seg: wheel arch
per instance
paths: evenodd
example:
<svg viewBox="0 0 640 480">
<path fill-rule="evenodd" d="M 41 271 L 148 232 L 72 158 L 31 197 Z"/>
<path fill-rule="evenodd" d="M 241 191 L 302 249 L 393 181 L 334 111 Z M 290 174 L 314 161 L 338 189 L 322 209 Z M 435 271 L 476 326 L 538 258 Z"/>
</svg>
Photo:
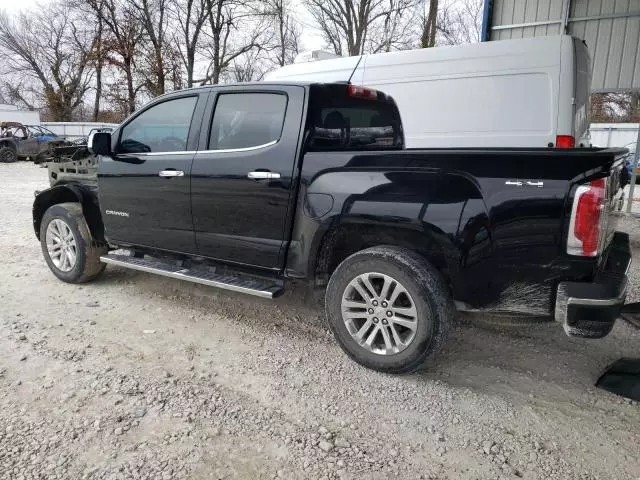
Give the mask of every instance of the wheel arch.
<svg viewBox="0 0 640 480">
<path fill-rule="evenodd" d="M 92 236 L 97 242 L 105 242 L 104 229 L 100 211 L 95 194 L 88 189 L 80 185 L 68 184 L 64 185 L 58 185 L 41 192 L 35 198 L 32 211 L 33 225 L 36 237 L 40 240 L 40 230 L 42 219 L 47 209 L 54 205 L 67 202 L 76 202 L 81 204 L 84 216 Z"/>
<path fill-rule="evenodd" d="M 382 246 L 402 247 L 414 251 L 423 257 L 449 281 L 451 274 L 450 268 L 452 261 L 452 257 L 458 257 L 457 250 L 445 236 L 434 227 L 427 224 L 420 229 L 404 228 L 394 225 L 384 225 L 372 223 L 342 223 L 327 230 L 323 237 L 318 250 L 315 265 L 315 277 L 317 283 L 326 283 L 333 272 L 342 261 L 354 253 L 368 248 Z"/>
</svg>

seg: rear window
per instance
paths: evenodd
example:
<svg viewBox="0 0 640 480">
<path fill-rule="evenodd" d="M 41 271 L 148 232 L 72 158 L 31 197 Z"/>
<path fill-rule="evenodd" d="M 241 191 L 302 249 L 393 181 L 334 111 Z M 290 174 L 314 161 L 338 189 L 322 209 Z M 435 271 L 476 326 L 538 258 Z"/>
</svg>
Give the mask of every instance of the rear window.
<svg viewBox="0 0 640 480">
<path fill-rule="evenodd" d="M 310 140 L 308 146 L 309 151 L 344 150 L 370 150 L 401 149 L 404 145 L 404 141 L 399 113 L 395 104 L 388 96 L 386 100 L 381 101 L 352 98 L 346 95 L 346 88 L 343 87 L 339 92 L 334 92 L 330 95 L 317 95 L 310 110 L 309 121 Z"/>
</svg>

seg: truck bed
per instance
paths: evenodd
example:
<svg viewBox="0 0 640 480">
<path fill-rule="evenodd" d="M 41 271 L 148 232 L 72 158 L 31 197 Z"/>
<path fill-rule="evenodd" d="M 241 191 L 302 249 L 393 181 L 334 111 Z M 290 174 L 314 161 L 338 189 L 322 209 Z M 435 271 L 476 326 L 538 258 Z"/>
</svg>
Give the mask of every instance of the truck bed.
<svg viewBox="0 0 640 480">
<path fill-rule="evenodd" d="M 415 149 L 385 152 L 310 152 L 304 156 L 301 177 L 305 214 L 300 227 L 294 229 L 287 263 L 292 276 L 305 276 L 309 267 L 303 260 L 319 256 L 322 265 L 322 252 L 313 253 L 313 248 L 325 241 L 305 242 L 306 238 L 339 236 L 345 228 L 353 234 L 365 223 L 372 242 L 402 231 L 408 242 L 421 242 L 425 253 L 448 276 L 459 309 L 519 312 L 535 315 L 552 315 L 557 284 L 564 280 L 587 280 L 594 276 L 599 259 L 570 256 L 566 252 L 566 236 L 568 212 L 572 191 L 576 185 L 597 177 L 609 176 L 609 209 L 619 209 L 623 149 L 471 149 Z M 330 210 L 319 216 L 328 194 L 334 202 Z M 612 215 L 609 230 L 615 228 Z"/>
</svg>

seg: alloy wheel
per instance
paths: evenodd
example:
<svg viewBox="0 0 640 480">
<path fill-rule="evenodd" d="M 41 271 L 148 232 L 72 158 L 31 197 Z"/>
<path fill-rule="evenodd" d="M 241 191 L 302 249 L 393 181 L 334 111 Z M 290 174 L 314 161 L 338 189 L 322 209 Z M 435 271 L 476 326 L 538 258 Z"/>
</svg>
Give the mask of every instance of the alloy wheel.
<svg viewBox="0 0 640 480">
<path fill-rule="evenodd" d="M 391 276 L 379 273 L 371 272 L 358 275 L 346 287 L 342 297 L 341 309 L 343 321 L 352 338 L 363 348 L 373 353 L 381 355 L 393 355 L 405 350 L 414 340 L 418 324 L 417 311 L 413 298 L 404 286 Z"/>
<path fill-rule="evenodd" d="M 55 267 L 64 272 L 72 271 L 76 263 L 78 253 L 76 239 L 69 225 L 60 219 L 56 218 L 51 221 L 47 227 L 46 234 L 46 243 L 49 256 Z"/>
</svg>

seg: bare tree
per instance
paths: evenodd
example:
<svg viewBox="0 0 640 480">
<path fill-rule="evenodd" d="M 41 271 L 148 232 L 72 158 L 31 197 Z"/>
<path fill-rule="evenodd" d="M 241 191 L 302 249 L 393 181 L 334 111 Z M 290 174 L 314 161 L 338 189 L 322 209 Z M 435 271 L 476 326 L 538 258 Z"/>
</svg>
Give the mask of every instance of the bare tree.
<svg viewBox="0 0 640 480">
<path fill-rule="evenodd" d="M 435 46 L 438 14 L 438 0 L 422 0 L 420 7 L 420 19 L 421 25 L 420 48 L 430 48 Z"/>
<path fill-rule="evenodd" d="M 261 62 L 259 57 L 261 53 L 259 50 L 252 50 L 235 59 L 225 74 L 225 79 L 234 82 L 246 82 L 262 80 L 267 70 L 267 66 L 265 62 Z"/>
<path fill-rule="evenodd" d="M 85 0 L 90 7 L 101 16 L 104 25 L 109 34 L 103 43 L 105 59 L 109 64 L 116 67 L 125 76 L 126 91 L 127 113 L 132 113 L 136 107 L 136 97 L 140 87 L 135 85 L 134 74 L 139 45 L 143 31 L 135 11 L 131 5 L 123 0 Z"/>
<path fill-rule="evenodd" d="M 172 14 L 180 29 L 174 33 L 173 38 L 186 71 L 186 86 L 189 88 L 194 85 L 194 73 L 197 53 L 202 31 L 205 26 L 208 19 L 208 8 L 210 5 L 210 0 L 178 0 L 172 4 Z"/>
<path fill-rule="evenodd" d="M 168 46 L 166 40 L 166 32 L 168 19 L 167 0 L 130 0 L 131 6 L 142 25 L 143 33 L 141 45 L 148 55 L 142 55 L 141 59 L 147 68 L 141 71 L 144 77 L 144 83 L 152 98 L 165 93 L 167 68 L 165 64 L 165 57 L 168 53 Z"/>
<path fill-rule="evenodd" d="M 22 81 L 14 78 L 10 78 L 9 80 L 3 80 L 0 84 L 0 103 L 9 103 L 26 110 L 35 110 L 36 108 L 35 102 L 40 95 L 37 89 L 23 79 Z"/>
<path fill-rule="evenodd" d="M 275 63 L 279 66 L 283 66 L 292 63 L 299 51 L 301 31 L 300 24 L 294 16 L 292 6 L 290 0 L 267 0 L 263 2 L 265 10 L 265 14 L 269 16 L 273 19 L 275 34 L 274 42 L 275 46 Z"/>
<path fill-rule="evenodd" d="M 640 98 L 638 93 L 633 93 L 621 92 L 619 93 L 595 93 L 591 95 L 591 110 L 590 114 L 592 122 L 614 123 L 625 122 L 637 122 L 640 118 L 640 107 L 639 102 Z"/>
<path fill-rule="evenodd" d="M 415 2 L 407 0 L 389 0 L 387 15 L 383 16 L 380 22 L 376 22 L 371 26 L 367 41 L 366 51 L 371 53 L 388 52 L 395 50 L 403 50 L 413 48 L 414 41 L 412 33 L 414 20 L 412 7 L 416 6 Z"/>
<path fill-rule="evenodd" d="M 270 38 L 262 17 L 256 14 L 252 6 L 241 0 L 208 0 L 207 10 L 209 31 L 205 34 L 208 41 L 204 49 L 209 61 L 205 77 L 197 81 L 201 84 L 211 83 L 216 84 L 220 82 L 222 76 L 235 60 L 253 49 L 262 49 L 263 45 L 269 44 Z"/>
<path fill-rule="evenodd" d="M 467 43 L 476 43 L 481 41 L 481 29 L 483 9 L 483 4 L 482 0 L 450 0 L 439 10 L 437 24 L 438 42 L 443 45 L 455 45 Z"/>
<path fill-rule="evenodd" d="M 75 14 L 68 1 L 57 1 L 41 7 L 38 11 L 21 12 L 13 20 L 4 12 L 0 13 L 0 49 L 4 66 L 18 77 L 27 77 L 41 86 L 40 96 L 52 120 L 57 121 L 72 121 L 74 112 L 83 101 L 84 95 L 90 89 L 91 75 L 89 67 L 90 58 L 95 47 L 96 37 L 95 30 L 82 28 L 83 23 Z"/>
<path fill-rule="evenodd" d="M 359 55 L 365 52 L 369 46 L 373 45 L 369 37 L 380 23 L 393 17 L 394 13 L 406 11 L 410 6 L 415 4 L 415 0 L 305 0 L 306 5 L 321 31 L 324 39 L 337 55 Z"/>
<path fill-rule="evenodd" d="M 100 110 L 100 104 L 102 97 L 102 93 L 103 85 L 102 76 L 105 58 L 103 45 L 104 37 L 104 25 L 102 17 L 102 5 L 100 5 L 100 9 L 96 14 L 96 42 L 94 52 L 94 62 L 96 90 L 95 93 L 93 115 L 93 122 L 98 121 Z"/>
<path fill-rule="evenodd" d="M 94 48 L 90 57 L 90 67 L 94 70 L 95 86 L 95 95 L 93 101 L 93 111 L 91 117 L 93 121 L 98 121 L 100 114 L 101 103 L 103 95 L 103 72 L 105 69 L 105 60 L 106 56 L 105 47 L 105 31 L 103 19 L 104 0 L 98 0 L 95 4 L 95 9 L 86 3 L 85 0 L 68 0 L 70 8 L 84 19 L 86 24 L 95 24 L 95 41 Z"/>
</svg>

